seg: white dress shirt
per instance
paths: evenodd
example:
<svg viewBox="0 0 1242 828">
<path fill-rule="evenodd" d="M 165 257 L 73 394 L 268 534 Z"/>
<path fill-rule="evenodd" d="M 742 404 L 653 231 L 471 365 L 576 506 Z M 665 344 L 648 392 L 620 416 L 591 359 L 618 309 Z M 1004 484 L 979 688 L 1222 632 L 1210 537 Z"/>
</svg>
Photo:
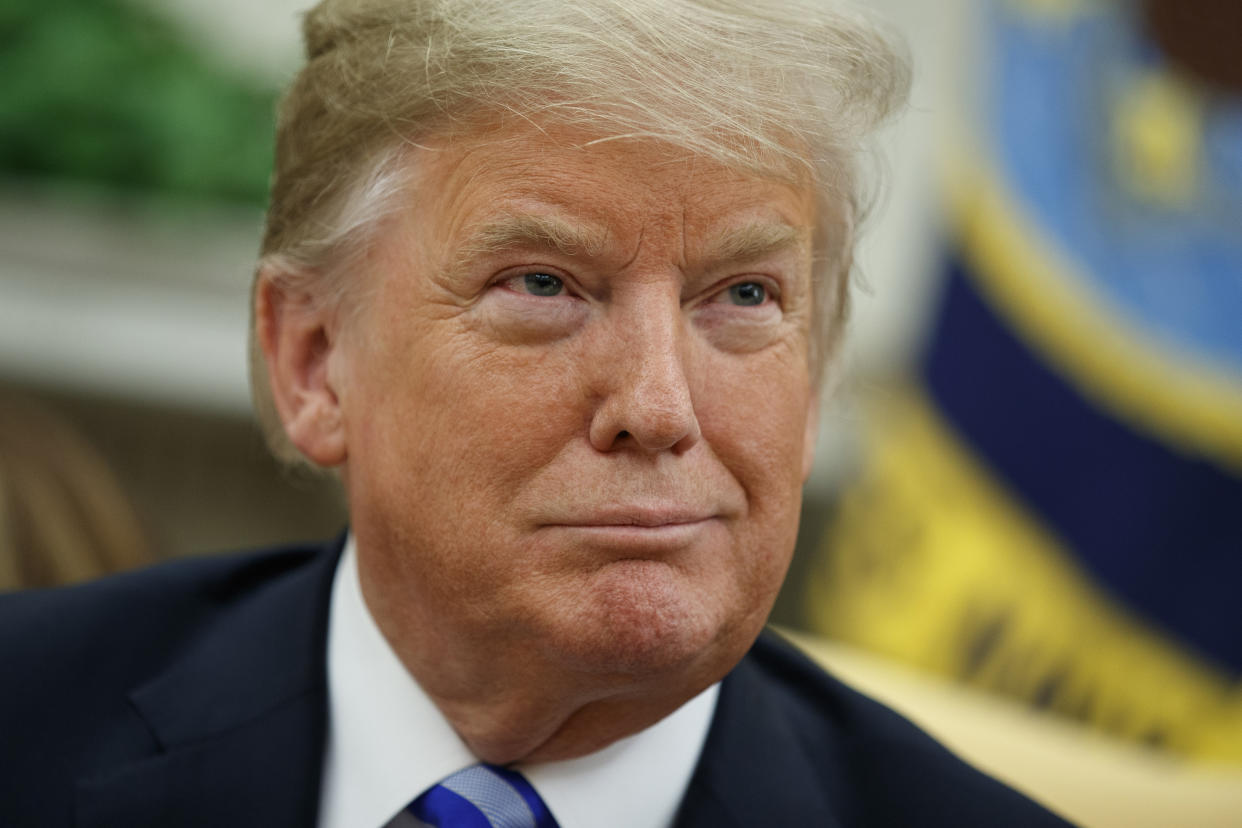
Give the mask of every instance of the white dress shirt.
<svg viewBox="0 0 1242 828">
<path fill-rule="evenodd" d="M 359 584 L 353 535 L 349 537 L 336 571 L 331 600 L 327 649 L 329 719 L 320 804 L 319 828 L 381 828 L 420 793 L 451 774 L 478 761 L 392 651 L 366 607 Z M 671 825 L 705 742 L 719 691 L 717 683 L 650 728 L 582 758 L 517 767 L 534 786 L 562 828 L 665 827 Z"/>
</svg>

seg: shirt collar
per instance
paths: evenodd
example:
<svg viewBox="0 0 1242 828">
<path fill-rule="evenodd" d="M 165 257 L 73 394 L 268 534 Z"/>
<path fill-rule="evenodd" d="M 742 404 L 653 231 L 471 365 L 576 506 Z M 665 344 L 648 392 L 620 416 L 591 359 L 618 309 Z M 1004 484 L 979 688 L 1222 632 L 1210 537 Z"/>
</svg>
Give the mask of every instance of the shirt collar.
<svg viewBox="0 0 1242 828">
<path fill-rule="evenodd" d="M 359 585 L 355 541 L 349 536 L 335 574 L 330 608 L 327 651 L 329 694 L 329 721 L 320 806 L 319 828 L 381 827 L 422 791 L 456 771 L 478 761 L 392 651 L 366 607 Z M 717 683 L 653 726 L 597 752 L 577 759 L 517 767 L 533 784 L 563 828 L 604 828 L 618 825 L 663 827 L 671 824 L 705 743 L 719 690 Z"/>
</svg>

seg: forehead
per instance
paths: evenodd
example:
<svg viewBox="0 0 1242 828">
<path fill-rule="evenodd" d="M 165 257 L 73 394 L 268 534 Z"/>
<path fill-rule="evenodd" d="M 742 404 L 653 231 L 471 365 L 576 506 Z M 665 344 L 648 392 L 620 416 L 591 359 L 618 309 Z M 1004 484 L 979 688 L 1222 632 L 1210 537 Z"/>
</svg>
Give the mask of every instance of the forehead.
<svg viewBox="0 0 1242 828">
<path fill-rule="evenodd" d="M 468 246 L 482 238 L 491 248 L 507 234 L 536 239 L 553 246 L 578 248 L 578 252 L 596 256 L 608 247 L 627 246 L 677 236 L 687 255 L 706 243 L 721 251 L 722 240 L 744 235 L 741 245 L 792 238 L 808 244 L 817 218 L 814 191 L 808 183 L 783 181 L 737 170 L 650 139 L 603 140 L 571 129 L 526 126 L 432 144 L 416 152 L 420 220 L 434 224 L 438 241 L 456 240 Z"/>
</svg>

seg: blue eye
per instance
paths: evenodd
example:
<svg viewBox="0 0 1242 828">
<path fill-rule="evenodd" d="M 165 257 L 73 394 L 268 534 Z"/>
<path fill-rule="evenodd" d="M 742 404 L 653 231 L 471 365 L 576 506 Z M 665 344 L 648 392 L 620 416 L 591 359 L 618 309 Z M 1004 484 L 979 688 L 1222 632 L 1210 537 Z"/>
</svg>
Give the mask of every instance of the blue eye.
<svg viewBox="0 0 1242 828">
<path fill-rule="evenodd" d="M 767 291 L 762 284 L 755 282 L 742 282 L 730 286 L 727 291 L 730 300 L 733 304 L 741 306 L 755 306 L 763 304 L 767 297 Z"/>
<path fill-rule="evenodd" d="M 562 293 L 565 285 L 561 279 L 551 274 L 536 272 L 522 275 L 523 284 L 527 292 L 535 296 L 549 297 L 556 296 Z"/>
</svg>

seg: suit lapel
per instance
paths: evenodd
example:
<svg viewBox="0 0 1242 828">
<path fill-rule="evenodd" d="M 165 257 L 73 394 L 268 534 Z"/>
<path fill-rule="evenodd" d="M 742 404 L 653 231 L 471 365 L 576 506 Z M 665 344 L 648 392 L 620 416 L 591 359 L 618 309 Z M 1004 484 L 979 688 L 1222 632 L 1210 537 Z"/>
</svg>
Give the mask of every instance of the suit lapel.
<svg viewBox="0 0 1242 828">
<path fill-rule="evenodd" d="M 799 729 L 780 699 L 748 656 L 724 680 L 708 738 L 674 825 L 678 828 L 729 828 L 760 825 L 813 825 L 819 828 L 833 828 L 841 824 L 831 805 L 832 793 L 825 787 L 825 769 L 815 766 L 801 746 Z"/>
<path fill-rule="evenodd" d="M 340 543 L 292 567 L 284 558 L 244 570 L 239 583 L 229 583 L 220 596 L 221 607 L 187 652 L 160 675 L 133 691 L 128 699 L 137 715 L 129 727 L 145 727 L 157 750 L 149 756 L 78 779 L 78 824 L 86 828 L 109 826 L 313 826 L 315 822 L 327 715 L 325 642 L 330 590 Z"/>
</svg>

